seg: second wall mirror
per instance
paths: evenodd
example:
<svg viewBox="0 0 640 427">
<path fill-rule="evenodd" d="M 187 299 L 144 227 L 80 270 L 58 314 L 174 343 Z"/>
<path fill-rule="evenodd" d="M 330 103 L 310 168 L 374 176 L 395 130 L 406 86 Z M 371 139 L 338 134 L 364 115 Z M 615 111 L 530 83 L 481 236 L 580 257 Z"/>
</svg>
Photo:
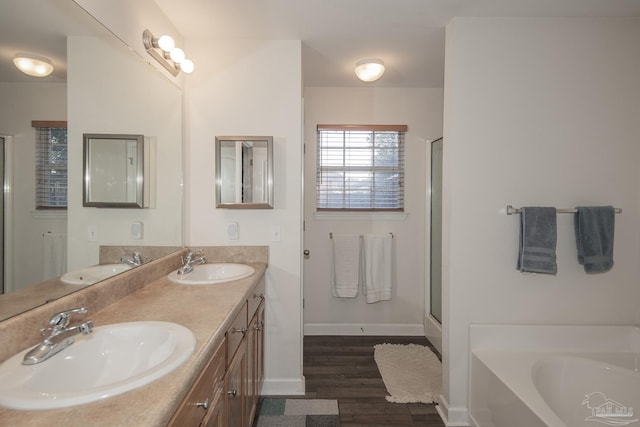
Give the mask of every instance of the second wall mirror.
<svg viewBox="0 0 640 427">
<path fill-rule="evenodd" d="M 250 209 L 273 209 L 273 138 L 269 136 L 219 136 L 215 138 L 216 162 L 216 207 L 221 208 Z"/>
<path fill-rule="evenodd" d="M 83 207 L 140 208 L 144 207 L 144 135 L 104 134 L 84 134 L 84 173 L 83 182 L 84 190 Z"/>
</svg>

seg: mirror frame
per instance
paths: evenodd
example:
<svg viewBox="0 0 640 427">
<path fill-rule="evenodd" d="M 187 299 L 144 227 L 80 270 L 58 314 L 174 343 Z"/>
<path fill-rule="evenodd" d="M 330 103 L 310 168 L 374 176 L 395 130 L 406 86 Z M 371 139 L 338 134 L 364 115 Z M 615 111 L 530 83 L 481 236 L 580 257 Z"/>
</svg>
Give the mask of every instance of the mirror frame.
<svg viewBox="0 0 640 427">
<path fill-rule="evenodd" d="M 83 134 L 83 207 L 112 208 L 144 208 L 144 135 L 130 134 Z M 136 146 L 137 155 L 136 164 L 136 182 L 135 186 L 136 190 L 136 202 L 115 202 L 94 200 L 91 191 L 91 178 L 90 174 L 91 154 L 91 147 L 93 139 L 108 140 L 136 140 Z"/>
<path fill-rule="evenodd" d="M 273 183 L 274 179 L 273 154 L 273 136 L 215 136 L 215 178 L 216 208 L 239 209 L 274 209 Z M 256 203 L 221 203 L 222 187 L 221 154 L 221 143 L 224 141 L 241 141 L 266 142 L 267 146 L 267 198 L 266 202 Z"/>
</svg>

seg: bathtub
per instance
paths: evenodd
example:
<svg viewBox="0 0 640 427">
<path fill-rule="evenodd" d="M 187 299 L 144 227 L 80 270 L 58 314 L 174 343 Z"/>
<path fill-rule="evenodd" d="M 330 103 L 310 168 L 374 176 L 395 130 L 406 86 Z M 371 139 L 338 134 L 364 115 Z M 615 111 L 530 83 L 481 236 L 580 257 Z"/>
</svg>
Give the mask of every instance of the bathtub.
<svg viewBox="0 0 640 427">
<path fill-rule="evenodd" d="M 519 347 L 515 344 L 500 344 L 500 338 L 493 337 L 479 345 L 472 340 L 470 363 L 470 384 L 469 403 L 470 425 L 480 427 L 515 427 L 640 426 L 640 334 L 637 327 L 597 327 L 589 334 L 589 327 L 565 327 L 559 331 L 546 330 L 553 336 L 546 336 L 542 333 L 527 333 L 513 339 L 526 343 Z"/>
</svg>

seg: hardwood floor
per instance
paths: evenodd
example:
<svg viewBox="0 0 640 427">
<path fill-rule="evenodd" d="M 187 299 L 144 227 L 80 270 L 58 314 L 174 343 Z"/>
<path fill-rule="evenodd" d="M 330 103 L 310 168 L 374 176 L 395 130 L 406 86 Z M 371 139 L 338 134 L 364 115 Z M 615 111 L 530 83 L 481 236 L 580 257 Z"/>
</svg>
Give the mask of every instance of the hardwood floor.
<svg viewBox="0 0 640 427">
<path fill-rule="evenodd" d="M 437 412 L 434 404 L 404 404 L 387 402 L 385 398 L 387 392 L 374 359 L 374 345 L 384 343 L 405 344 L 412 343 L 431 346 L 425 337 L 383 337 L 361 336 L 304 336 L 304 364 L 303 371 L 306 383 L 306 398 L 338 399 L 342 427 L 404 426 L 445 427 Z"/>
</svg>

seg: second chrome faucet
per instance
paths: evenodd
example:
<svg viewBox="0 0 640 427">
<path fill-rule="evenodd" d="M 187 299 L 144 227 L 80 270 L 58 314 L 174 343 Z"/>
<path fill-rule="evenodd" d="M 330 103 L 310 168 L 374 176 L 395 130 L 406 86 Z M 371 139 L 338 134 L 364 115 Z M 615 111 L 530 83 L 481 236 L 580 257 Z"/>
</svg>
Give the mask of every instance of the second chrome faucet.
<svg viewBox="0 0 640 427">
<path fill-rule="evenodd" d="M 140 253 L 136 252 L 134 252 L 129 256 L 127 255 L 123 255 L 120 260 L 121 263 L 126 264 L 132 267 L 137 267 L 143 264 L 144 262 L 142 257 Z"/>
<path fill-rule="evenodd" d="M 178 270 L 177 274 L 182 275 L 190 273 L 193 269 L 193 265 L 198 264 L 203 264 L 207 261 L 204 255 L 204 251 L 202 249 L 194 251 L 190 251 L 186 256 L 186 258 L 182 258 L 182 262 L 183 266 Z"/>
</svg>

